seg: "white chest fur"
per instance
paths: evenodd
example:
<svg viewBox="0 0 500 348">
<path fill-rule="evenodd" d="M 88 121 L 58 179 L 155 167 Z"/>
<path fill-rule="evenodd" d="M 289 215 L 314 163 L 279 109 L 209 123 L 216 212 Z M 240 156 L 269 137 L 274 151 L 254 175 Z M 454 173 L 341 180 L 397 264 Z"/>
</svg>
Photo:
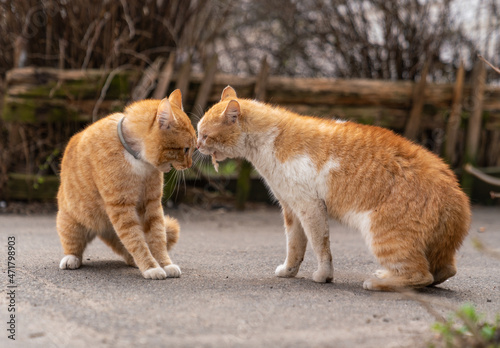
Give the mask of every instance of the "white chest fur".
<svg viewBox="0 0 500 348">
<path fill-rule="evenodd" d="M 154 169 L 155 171 L 155 168 L 150 164 L 142 160 L 135 159 L 133 156 L 124 149 L 124 155 L 126 160 L 131 167 L 131 172 L 136 175 L 143 178 L 151 174 Z"/>
<path fill-rule="evenodd" d="M 308 155 L 302 154 L 289 159 L 284 162 L 280 162 L 274 155 L 274 146 L 275 132 L 265 136 L 255 149 L 249 159 L 251 160 L 255 167 L 264 178 L 278 199 L 283 199 L 288 202 L 302 200 L 324 200 L 328 192 L 328 188 L 329 172 L 340 169 L 340 164 L 338 160 L 333 158 L 324 163 L 319 170 Z"/>
</svg>

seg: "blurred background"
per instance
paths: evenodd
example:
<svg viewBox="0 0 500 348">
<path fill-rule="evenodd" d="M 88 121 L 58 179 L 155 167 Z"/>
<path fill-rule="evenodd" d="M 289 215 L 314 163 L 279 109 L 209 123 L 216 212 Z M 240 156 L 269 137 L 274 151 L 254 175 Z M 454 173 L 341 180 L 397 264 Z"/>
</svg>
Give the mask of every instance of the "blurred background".
<svg viewBox="0 0 500 348">
<path fill-rule="evenodd" d="M 494 67 L 500 66 L 500 0 L 351 0 L 238 0 L 148 0 L 144 1 L 126 0 L 0 0 L 0 211 L 17 202 L 55 202 L 61 155 L 69 138 L 90 123 L 112 112 L 121 111 L 129 102 L 146 98 L 162 98 L 176 88 L 182 90 L 184 107 L 195 125 L 207 108 L 219 100 L 223 87 L 231 83 L 241 97 L 254 98 L 302 113 L 320 117 L 341 118 L 389 128 L 421 144 L 442 157 L 452 166 L 474 203 L 494 204 L 498 199 L 489 194 L 493 186 L 475 178 L 462 169 L 469 162 L 491 177 L 500 175 L 500 74 L 479 58 L 478 53 Z M 240 160 L 225 161 L 217 174 L 207 160 L 187 172 L 166 174 L 165 205 L 194 204 L 209 208 L 243 208 L 254 202 L 269 202 L 268 193 L 249 164 Z"/>
</svg>

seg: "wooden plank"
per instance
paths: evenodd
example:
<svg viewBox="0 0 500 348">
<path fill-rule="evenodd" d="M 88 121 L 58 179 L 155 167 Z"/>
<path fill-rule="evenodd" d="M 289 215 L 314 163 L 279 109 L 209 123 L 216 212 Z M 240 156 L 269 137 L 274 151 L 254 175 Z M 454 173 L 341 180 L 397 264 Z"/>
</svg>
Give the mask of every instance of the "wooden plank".
<svg viewBox="0 0 500 348">
<path fill-rule="evenodd" d="M 306 78 L 296 79 L 288 77 L 270 76 L 266 85 L 266 99 L 280 105 L 297 104 L 315 104 L 339 106 L 382 106 L 390 108 L 410 108 L 415 83 L 408 81 L 390 81 L 355 79 L 348 80 L 338 79 L 318 79 Z M 42 96 L 35 90 L 43 84 L 54 84 L 45 89 L 44 96 L 48 96 L 51 87 L 61 80 L 63 84 L 62 90 L 55 94 L 53 98 L 67 98 L 69 94 L 78 93 L 78 88 L 83 89 L 93 81 L 102 86 L 110 71 L 90 69 L 85 71 L 77 70 L 62 70 L 51 68 L 27 68 L 9 70 L 6 75 L 6 82 L 9 87 L 8 94 L 14 96 Z M 239 96 L 249 98 L 254 97 L 255 78 L 235 76 L 223 74 L 217 74 L 214 79 L 213 88 L 209 93 L 207 104 L 214 103 L 219 100 L 222 89 L 229 84 L 236 90 Z M 453 100 L 454 84 L 427 84 L 424 93 L 425 103 L 440 108 L 449 108 Z M 484 110 L 493 112 L 500 111 L 500 86 L 486 86 L 484 94 Z M 191 74 L 187 82 L 195 86 L 201 86 L 206 74 Z M 132 81 L 137 78 L 138 72 L 129 70 L 119 74 L 122 82 Z M 82 98 L 96 98 L 99 91 L 94 89 L 88 93 L 80 93 Z M 472 86 L 464 85 L 464 95 L 470 94 Z M 178 81 L 182 74 L 173 73 L 172 80 Z M 166 92 L 161 96 L 155 96 L 158 98 L 166 96 Z M 111 94 L 109 98 L 118 98 Z M 87 82 L 82 85 L 83 79 Z"/>
</svg>

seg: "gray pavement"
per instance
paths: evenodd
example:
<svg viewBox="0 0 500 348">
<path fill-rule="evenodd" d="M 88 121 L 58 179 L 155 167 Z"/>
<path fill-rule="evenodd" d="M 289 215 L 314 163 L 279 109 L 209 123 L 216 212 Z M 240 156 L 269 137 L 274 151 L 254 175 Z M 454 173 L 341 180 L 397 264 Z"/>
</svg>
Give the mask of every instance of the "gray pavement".
<svg viewBox="0 0 500 348">
<path fill-rule="evenodd" d="M 284 261 L 286 246 L 279 210 L 273 207 L 240 213 L 217 211 L 208 212 L 189 207 L 169 212 L 181 222 L 181 240 L 171 253 L 172 259 L 180 266 L 183 273 L 181 279 L 144 280 L 137 269 L 128 267 L 99 240 L 94 241 L 86 251 L 83 268 L 73 271 L 58 270 L 62 252 L 55 227 L 55 215 L 0 215 L 0 261 L 4 296 L 0 297 L 0 347 L 293 347 L 424 347 L 434 335 L 429 328 L 435 320 L 419 304 L 397 293 L 374 293 L 362 289 L 362 280 L 379 267 L 359 233 L 331 222 L 331 244 L 334 257 L 335 277 L 332 284 L 317 284 L 310 280 L 316 264 L 310 246 L 297 279 L 283 279 L 274 277 L 274 269 Z M 474 207 L 471 232 L 458 256 L 458 275 L 438 287 L 423 290 L 419 294 L 424 298 L 455 306 L 468 302 L 472 303 L 491 320 L 500 312 L 500 262 L 476 251 L 469 237 L 478 236 L 489 247 L 500 248 L 500 208 Z M 14 288 L 9 288 L 7 244 L 9 236 L 14 236 L 16 252 Z M 10 290 L 15 290 L 15 341 L 8 339 L 9 320 Z M 438 312 L 447 315 L 448 309 L 434 305 Z"/>
</svg>

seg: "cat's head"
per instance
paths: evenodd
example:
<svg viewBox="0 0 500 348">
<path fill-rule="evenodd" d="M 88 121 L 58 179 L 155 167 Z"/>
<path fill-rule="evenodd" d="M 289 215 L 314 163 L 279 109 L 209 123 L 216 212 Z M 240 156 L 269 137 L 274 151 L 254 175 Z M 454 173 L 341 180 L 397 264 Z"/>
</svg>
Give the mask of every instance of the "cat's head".
<svg viewBox="0 0 500 348">
<path fill-rule="evenodd" d="M 145 160 L 161 171 L 168 172 L 172 166 L 178 170 L 183 170 L 191 167 L 192 163 L 192 155 L 195 149 L 196 143 L 196 133 L 189 118 L 183 110 L 182 103 L 182 98 L 180 90 L 174 90 L 169 97 L 161 100 L 146 100 L 133 104 L 125 110 L 125 114 L 141 114 L 141 118 L 146 121 L 147 128 L 141 136 L 142 140 L 143 148 L 141 152 Z"/>
<path fill-rule="evenodd" d="M 240 104 L 237 97 L 236 93 L 232 87 L 227 86 L 222 93 L 220 102 L 216 104 L 208 110 L 198 124 L 198 137 L 197 146 L 200 152 L 206 155 L 211 155 L 216 161 L 220 161 L 226 158 L 232 158 L 240 156 L 242 144 L 242 139 L 243 131 L 241 121 L 242 121 Z"/>
</svg>

